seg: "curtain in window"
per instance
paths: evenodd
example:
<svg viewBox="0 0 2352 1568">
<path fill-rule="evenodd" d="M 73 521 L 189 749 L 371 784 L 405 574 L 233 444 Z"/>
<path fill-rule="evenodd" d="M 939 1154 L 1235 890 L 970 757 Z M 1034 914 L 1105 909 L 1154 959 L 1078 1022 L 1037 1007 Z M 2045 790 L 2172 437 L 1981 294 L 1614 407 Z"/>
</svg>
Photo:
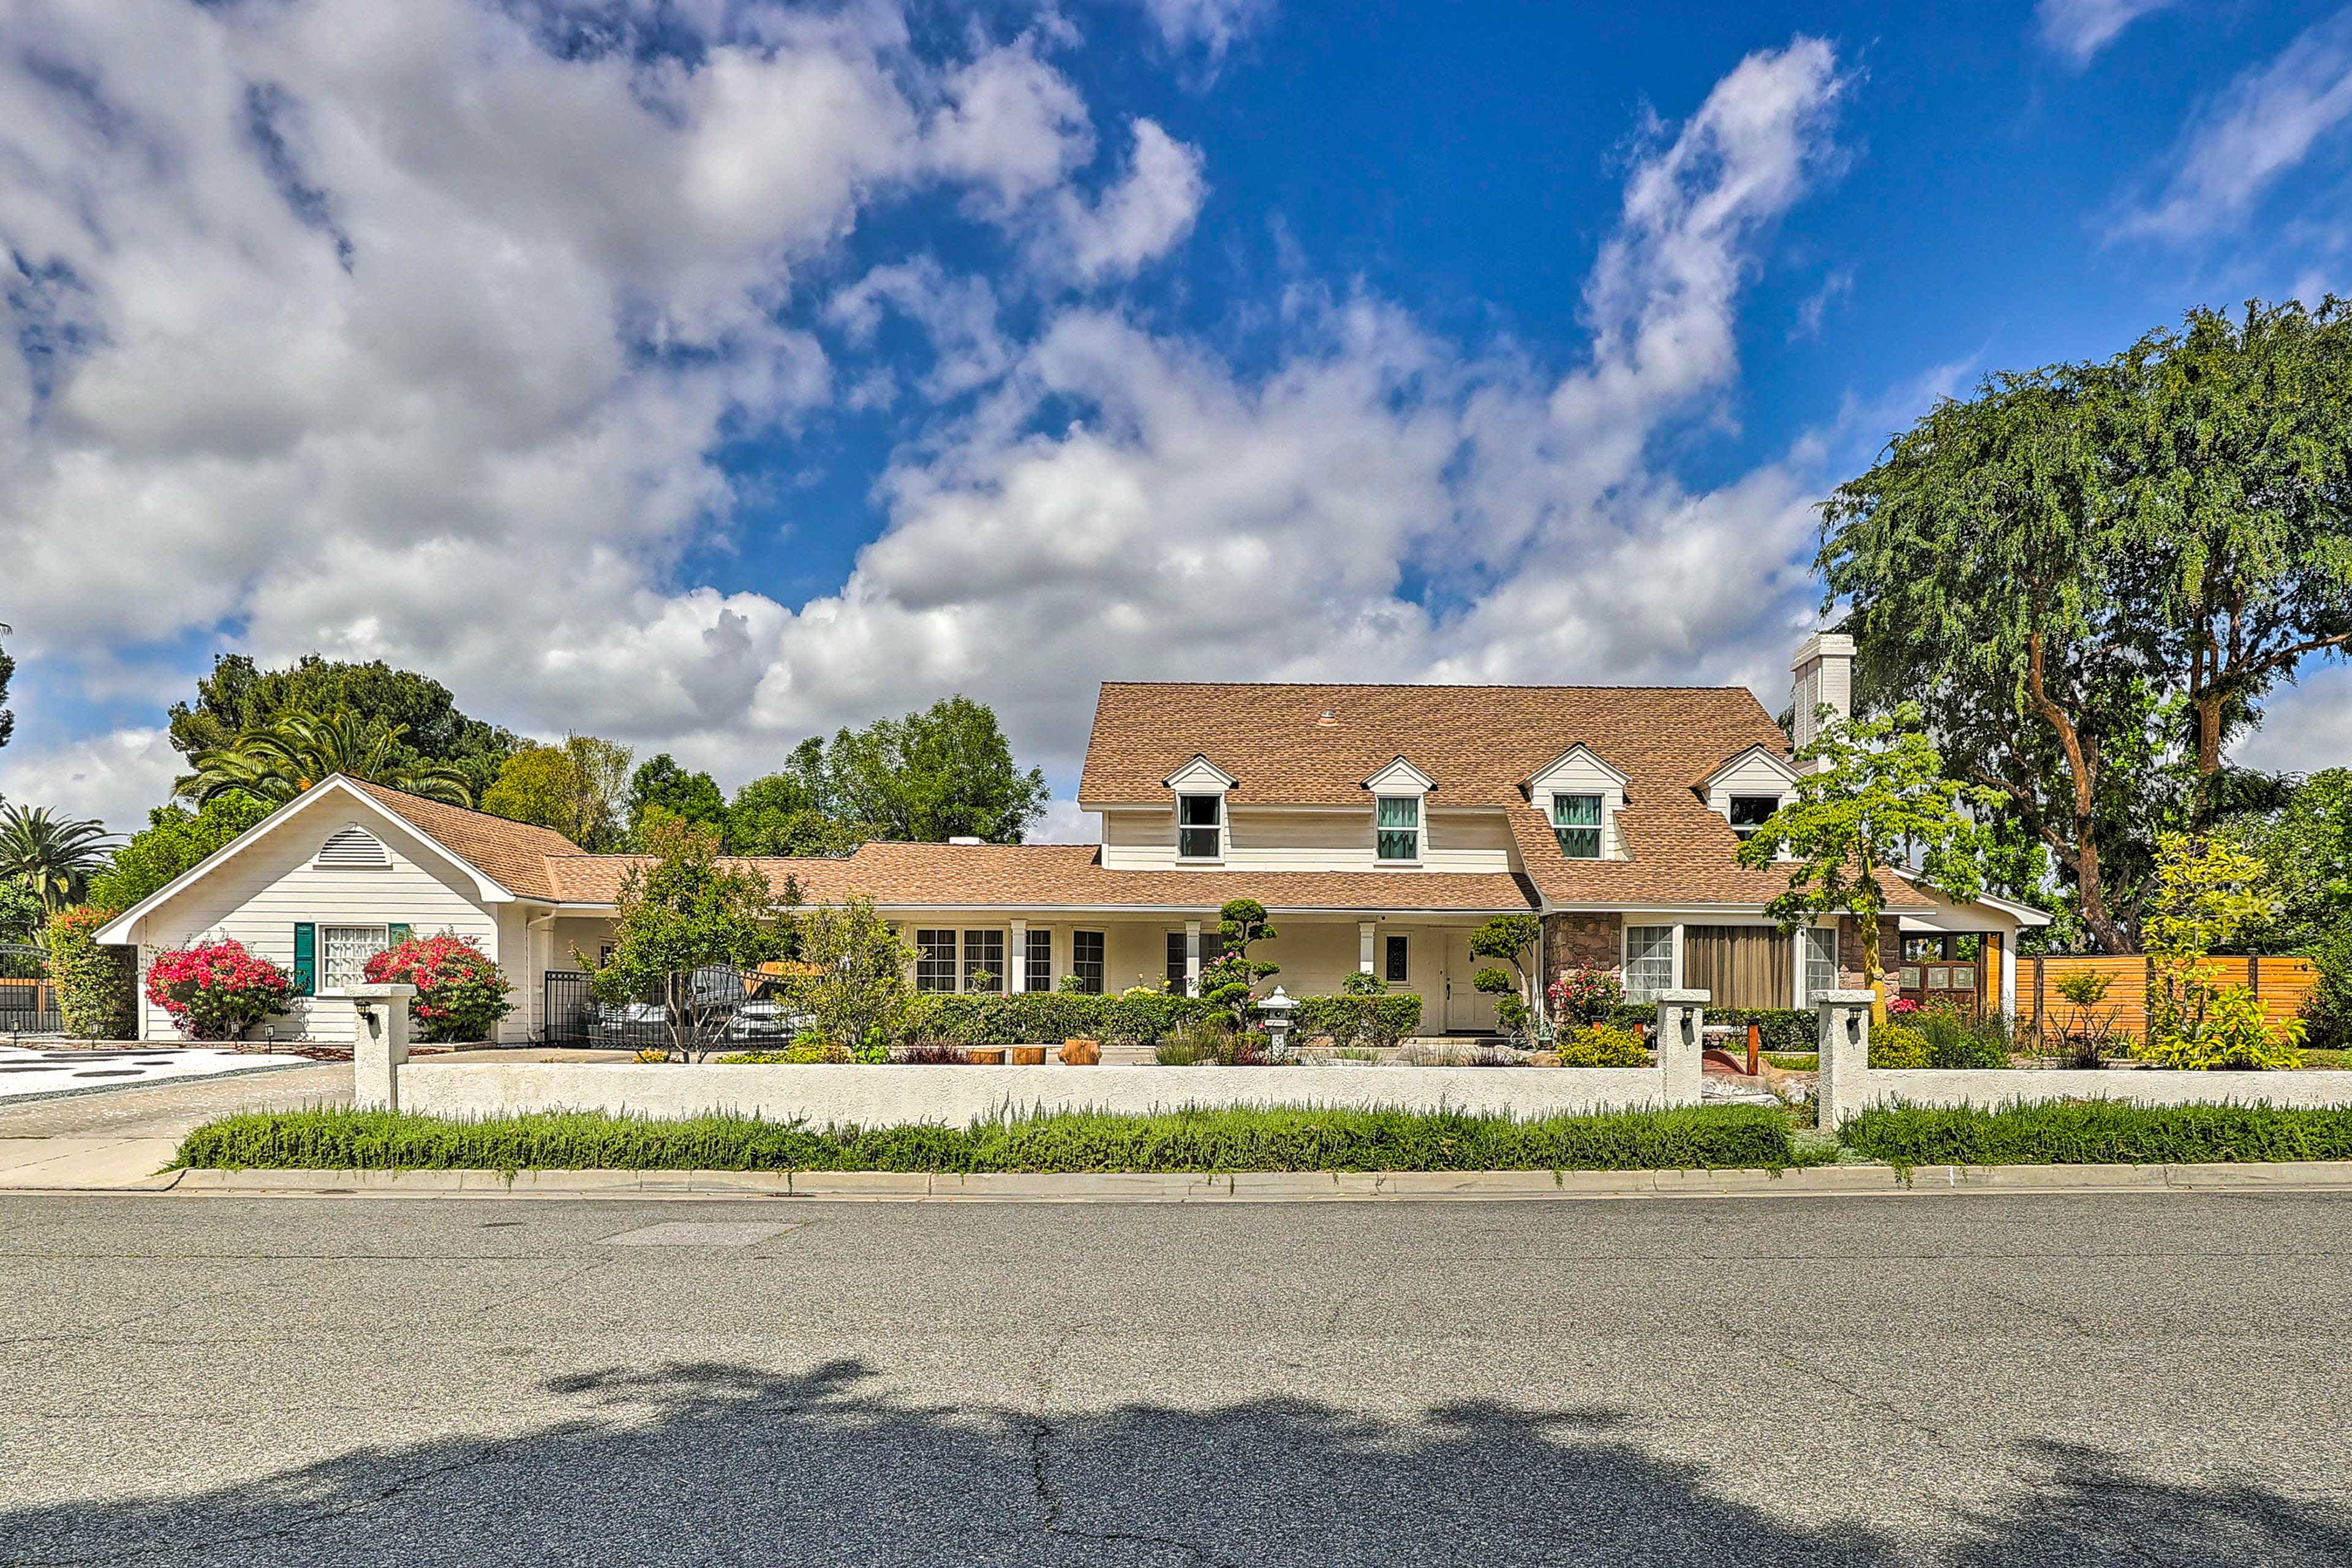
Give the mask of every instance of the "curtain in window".
<svg viewBox="0 0 2352 1568">
<path fill-rule="evenodd" d="M 1598 795 L 1557 795 L 1553 796 L 1552 819 L 1557 837 L 1563 856 L 1573 858 L 1598 858 L 1601 855 L 1601 800 Z"/>
<path fill-rule="evenodd" d="M 323 928 L 321 944 L 324 950 L 323 989 L 341 992 L 363 984 L 366 961 L 387 948 L 387 932 L 384 927 L 330 927 Z"/>
<path fill-rule="evenodd" d="M 1657 993 L 1673 987 L 1673 928 L 1669 926 L 1631 926 L 1626 929 L 1626 963 L 1623 981 L 1628 998 L 1636 1001 L 1652 1001 Z"/>
<path fill-rule="evenodd" d="M 1383 860 L 1418 860 L 1419 799 L 1409 796 L 1381 796 L 1377 804 L 1377 857 Z"/>
<path fill-rule="evenodd" d="M 1684 930 L 1684 980 L 1686 987 L 1709 991 L 1711 1008 L 1787 1008 L 1793 1005 L 1793 952 L 1790 938 L 1769 927 L 1719 926 L 1688 926 Z"/>
</svg>

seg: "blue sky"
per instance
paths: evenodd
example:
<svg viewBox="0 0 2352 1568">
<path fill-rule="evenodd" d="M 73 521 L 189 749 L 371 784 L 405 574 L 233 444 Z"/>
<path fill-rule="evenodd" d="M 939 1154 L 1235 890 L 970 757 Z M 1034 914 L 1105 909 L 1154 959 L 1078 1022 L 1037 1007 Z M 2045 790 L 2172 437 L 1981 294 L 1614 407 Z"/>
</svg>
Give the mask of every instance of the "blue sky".
<svg viewBox="0 0 2352 1568">
<path fill-rule="evenodd" d="M 353 0 L 17 0 L 0 26 L 0 235 L 13 264 L 0 380 L 0 615 L 22 659 L 0 791 L 134 826 L 172 773 L 161 711 L 221 649 L 388 658 L 444 679 L 468 710 L 543 735 L 578 727 L 711 767 L 730 786 L 771 766 L 799 736 L 965 690 L 992 701 L 1066 795 L 1102 678 L 1747 681 L 1777 708 L 1790 647 L 1811 620 L 1810 504 L 1922 408 L 1986 371 L 2111 353 L 2193 305 L 2351 289 L 2352 8 L 2095 0 L 1904 5 L 1445 6 L 1188 0 L 998 6 L 426 0 L 392 14 Z M 2352 681 L 2330 670 L 2283 698 L 2252 759 L 2309 767 L 2352 753 Z"/>
</svg>

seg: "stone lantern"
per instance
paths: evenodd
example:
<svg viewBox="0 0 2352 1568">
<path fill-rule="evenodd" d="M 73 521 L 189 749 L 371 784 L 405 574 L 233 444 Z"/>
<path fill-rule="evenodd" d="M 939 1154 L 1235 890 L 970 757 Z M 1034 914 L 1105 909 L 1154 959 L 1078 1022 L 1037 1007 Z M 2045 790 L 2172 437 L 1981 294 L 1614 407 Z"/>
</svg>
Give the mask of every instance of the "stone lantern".
<svg viewBox="0 0 2352 1568">
<path fill-rule="evenodd" d="M 1288 1038 L 1293 1024 L 1293 1016 L 1298 1005 L 1297 1000 L 1289 997 L 1278 984 L 1271 995 L 1259 1005 L 1269 1037 L 1268 1053 L 1274 1059 L 1285 1059 L 1288 1054 Z"/>
</svg>

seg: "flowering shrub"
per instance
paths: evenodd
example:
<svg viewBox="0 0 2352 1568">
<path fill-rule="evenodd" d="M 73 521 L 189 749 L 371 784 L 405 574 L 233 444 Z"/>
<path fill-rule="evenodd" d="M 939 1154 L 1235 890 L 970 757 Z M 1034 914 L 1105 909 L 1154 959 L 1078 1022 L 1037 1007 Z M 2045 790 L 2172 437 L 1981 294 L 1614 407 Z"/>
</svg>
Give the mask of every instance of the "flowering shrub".
<svg viewBox="0 0 2352 1568">
<path fill-rule="evenodd" d="M 1921 1005 L 1916 999 L 1899 995 L 1887 1002 L 1886 1011 L 1890 1016 L 1900 1016 L 1917 1013 Z"/>
<path fill-rule="evenodd" d="M 514 1010 L 511 989 L 496 963 L 468 940 L 446 932 L 428 938 L 414 938 L 367 960 L 363 973 L 369 984 L 407 984 L 417 987 L 409 1009 L 424 1043 L 487 1040 L 498 1023 Z"/>
<path fill-rule="evenodd" d="M 1548 990 L 1554 1017 L 1561 1026 L 1594 1024 L 1603 1021 L 1623 1000 L 1623 987 L 1618 973 L 1613 969 L 1595 967 L 1572 967 L 1562 971 Z"/>
<path fill-rule="evenodd" d="M 44 932 L 49 978 L 55 984 L 61 1021 L 67 1033 L 77 1037 L 127 1040 L 134 1036 L 136 976 L 131 952 L 127 948 L 98 945 L 94 935 L 119 914 L 118 910 L 90 907 L 62 910 L 48 919 Z"/>
<path fill-rule="evenodd" d="M 276 964 L 249 952 L 240 942 L 228 939 L 159 953 L 151 966 L 146 987 L 147 999 L 163 1008 L 178 1030 L 187 1037 L 205 1040 L 233 1039 L 269 1016 L 284 1012 L 294 989 L 289 975 Z"/>
</svg>

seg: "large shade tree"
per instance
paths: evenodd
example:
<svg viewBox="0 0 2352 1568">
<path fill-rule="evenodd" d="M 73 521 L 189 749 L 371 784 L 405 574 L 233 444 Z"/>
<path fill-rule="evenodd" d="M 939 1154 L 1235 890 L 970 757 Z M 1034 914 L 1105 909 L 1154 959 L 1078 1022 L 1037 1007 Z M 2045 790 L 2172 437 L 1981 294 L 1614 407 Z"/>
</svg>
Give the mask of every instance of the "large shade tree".
<svg viewBox="0 0 2352 1568">
<path fill-rule="evenodd" d="M 150 811 L 150 825 L 116 849 L 107 868 L 91 878 L 87 894 L 91 902 L 109 909 L 127 909 L 168 884 L 270 815 L 276 807 L 239 790 L 228 792 L 193 811 L 173 804 Z"/>
<path fill-rule="evenodd" d="M 325 714 L 294 713 L 260 729 L 243 732 L 223 747 L 200 752 L 193 758 L 196 770 L 181 792 L 200 806 L 236 793 L 272 805 L 289 802 L 336 773 L 460 806 L 473 805 L 467 774 L 452 764 L 419 762 L 403 744 L 405 731 L 398 724 L 372 724 L 346 710 Z"/>
<path fill-rule="evenodd" d="M 266 730 L 288 717 L 349 712 L 367 730 L 401 726 L 394 759 L 406 765 L 446 764 L 463 775 L 469 798 L 478 798 L 496 779 L 500 764 L 519 742 L 502 728 L 468 717 L 458 710 L 448 689 L 427 676 L 377 661 L 360 663 L 329 660 L 313 653 L 283 668 L 261 669 L 248 655 L 234 654 L 217 658 L 211 671 L 198 681 L 194 700 L 173 705 L 168 726 L 173 745 L 185 757 L 226 748 L 241 734 Z"/>
<path fill-rule="evenodd" d="M 841 729 L 829 743 L 806 741 L 795 751 L 789 772 L 805 784 L 818 810 L 838 822 L 856 824 L 867 838 L 930 841 L 968 835 L 993 843 L 1017 843 L 1043 811 L 1049 794 L 1041 769 L 1020 769 L 992 709 L 958 694 L 899 719 L 877 721 L 862 730 Z"/>
<path fill-rule="evenodd" d="M 626 746 L 597 737 L 572 734 L 560 746 L 528 742 L 507 759 L 495 784 L 481 798 L 481 809 L 490 814 L 551 828 L 590 851 L 605 851 L 622 847 L 626 829 L 621 817 L 633 753 Z"/>
</svg>

